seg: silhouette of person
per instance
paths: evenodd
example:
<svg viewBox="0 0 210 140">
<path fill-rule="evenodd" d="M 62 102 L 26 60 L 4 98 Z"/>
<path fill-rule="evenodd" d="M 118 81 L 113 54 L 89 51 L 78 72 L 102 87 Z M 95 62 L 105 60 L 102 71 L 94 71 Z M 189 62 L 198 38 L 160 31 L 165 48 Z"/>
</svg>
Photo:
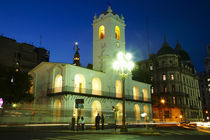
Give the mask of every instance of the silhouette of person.
<svg viewBox="0 0 210 140">
<path fill-rule="evenodd" d="M 85 121 L 83 115 L 81 118 L 82 128 L 83 131 L 84 129 Z"/>
<path fill-rule="evenodd" d="M 72 116 L 72 123 L 71 127 L 74 132 L 75 129 L 75 118 L 76 117 Z"/>
<path fill-rule="evenodd" d="M 78 116 L 77 121 L 77 131 L 79 131 L 80 125 L 80 116 Z"/>
<path fill-rule="evenodd" d="M 98 112 L 98 115 L 96 117 L 96 130 L 100 129 L 100 116 Z"/>
</svg>

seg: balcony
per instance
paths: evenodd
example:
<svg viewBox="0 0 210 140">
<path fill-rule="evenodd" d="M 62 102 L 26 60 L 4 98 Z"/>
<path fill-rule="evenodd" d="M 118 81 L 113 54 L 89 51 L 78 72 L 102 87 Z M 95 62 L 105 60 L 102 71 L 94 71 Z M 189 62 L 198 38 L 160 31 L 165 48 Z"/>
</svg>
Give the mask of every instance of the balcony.
<svg viewBox="0 0 210 140">
<path fill-rule="evenodd" d="M 68 86 L 64 86 L 66 87 L 63 87 L 58 90 L 58 88 L 54 88 L 50 89 L 47 90 L 47 96 L 51 97 L 56 96 L 69 95 L 67 94 L 82 96 L 94 97 L 103 98 L 111 99 L 122 100 L 122 97 L 116 97 L 116 93 L 114 92 L 110 92 L 98 90 L 95 90 L 83 88 L 77 88 Z M 131 96 L 129 93 L 129 90 L 125 90 L 125 97 L 127 101 L 133 101 L 138 102 L 151 103 L 151 98 L 144 98 L 141 96 L 140 95 L 139 99 L 134 99 L 133 96 L 133 92 Z"/>
</svg>

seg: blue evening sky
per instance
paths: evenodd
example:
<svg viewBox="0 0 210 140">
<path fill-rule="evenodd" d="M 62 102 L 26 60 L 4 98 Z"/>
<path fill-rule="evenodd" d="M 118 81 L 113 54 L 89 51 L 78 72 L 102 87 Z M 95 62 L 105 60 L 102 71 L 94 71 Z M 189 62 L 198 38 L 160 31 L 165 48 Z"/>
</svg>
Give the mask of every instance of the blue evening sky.
<svg viewBox="0 0 210 140">
<path fill-rule="evenodd" d="M 42 46 L 50 51 L 50 62 L 57 62 L 72 63 L 74 54 L 73 47 L 74 42 L 78 41 L 80 49 L 81 63 L 85 67 L 88 63 L 92 63 L 92 25 L 93 17 L 95 13 L 99 14 L 107 9 L 107 0 L 0 0 L 0 34 L 10 38 L 16 39 L 19 42 L 33 43 L 36 46 L 40 47 L 40 34 L 42 37 Z M 203 62 L 206 54 L 206 45 L 210 43 L 210 0 L 109 0 L 113 11 L 120 15 L 122 13 L 125 18 L 126 26 L 126 47 L 129 52 L 133 53 L 135 61 L 142 60 L 147 58 L 147 39 L 146 16 L 149 20 L 149 29 L 151 48 L 151 52 L 156 53 L 160 48 L 163 42 L 164 33 L 169 44 L 174 48 L 178 39 L 181 44 L 183 49 L 188 52 L 194 64 L 197 71 L 204 71 L 204 66 Z"/>
</svg>

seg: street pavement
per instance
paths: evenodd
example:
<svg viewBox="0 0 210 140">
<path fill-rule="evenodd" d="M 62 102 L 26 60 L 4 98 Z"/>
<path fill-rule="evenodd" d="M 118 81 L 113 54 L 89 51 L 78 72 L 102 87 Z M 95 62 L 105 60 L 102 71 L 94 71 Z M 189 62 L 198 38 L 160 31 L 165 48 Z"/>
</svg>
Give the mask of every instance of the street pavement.
<svg viewBox="0 0 210 140">
<path fill-rule="evenodd" d="M 115 132 L 115 129 L 95 130 L 76 131 L 72 131 L 63 127 L 54 129 L 50 127 L 48 127 L 44 129 L 42 129 L 38 127 L 1 127 L 0 130 L 0 140 L 12 139 L 31 140 L 116 140 L 140 140 L 138 139 L 145 140 L 151 140 L 155 139 L 160 140 L 174 140 L 181 139 L 179 140 L 198 139 L 203 139 L 205 138 L 206 140 L 210 139 L 210 135 L 209 131 L 204 132 L 197 129 L 188 129 L 184 128 L 181 126 L 179 126 L 174 127 L 156 127 L 152 129 L 150 128 L 148 129 L 143 127 L 131 128 L 128 129 L 128 132 L 122 134 L 118 128 Z"/>
</svg>

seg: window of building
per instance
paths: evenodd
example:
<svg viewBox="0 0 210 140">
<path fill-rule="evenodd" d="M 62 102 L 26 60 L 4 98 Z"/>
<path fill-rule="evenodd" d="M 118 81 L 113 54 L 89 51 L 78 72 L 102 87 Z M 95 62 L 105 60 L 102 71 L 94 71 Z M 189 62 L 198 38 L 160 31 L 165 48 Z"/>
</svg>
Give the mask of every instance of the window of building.
<svg viewBox="0 0 210 140">
<path fill-rule="evenodd" d="M 151 89 L 151 93 L 154 94 L 154 87 L 152 85 Z"/>
<path fill-rule="evenodd" d="M 150 80 L 153 81 L 153 76 L 152 77 L 151 75 Z"/>
<path fill-rule="evenodd" d="M 55 79 L 54 91 L 55 93 L 60 92 L 62 92 L 62 75 L 60 74 L 58 74 Z"/>
<path fill-rule="evenodd" d="M 153 70 L 153 66 L 151 64 L 150 66 L 150 70 Z"/>
<path fill-rule="evenodd" d="M 103 39 L 105 35 L 105 28 L 102 24 L 99 28 L 99 39 Z"/>
<path fill-rule="evenodd" d="M 175 92 L 175 85 L 172 85 L 172 92 Z"/>
<path fill-rule="evenodd" d="M 117 25 L 115 28 L 115 38 L 119 40 L 120 40 L 120 29 Z"/>
<path fill-rule="evenodd" d="M 210 78 L 208 78 L 207 81 L 210 81 Z"/>
<path fill-rule="evenodd" d="M 164 74 L 163 73 L 162 78 L 165 82 L 166 78 L 166 75 Z"/>
<path fill-rule="evenodd" d="M 176 99 L 177 98 L 173 97 L 173 104 L 176 104 Z"/>
<path fill-rule="evenodd" d="M 133 99 L 135 100 L 139 100 L 139 96 L 140 98 L 139 93 L 139 88 L 136 86 L 134 86 L 133 89 Z"/>
<path fill-rule="evenodd" d="M 164 111 L 164 117 L 166 118 L 170 118 L 170 114 L 169 111 Z"/>
<path fill-rule="evenodd" d="M 167 87 L 165 86 L 163 86 L 163 92 L 166 93 L 167 91 Z"/>
<path fill-rule="evenodd" d="M 208 84 L 208 87 L 210 87 L 210 84 Z"/>
<path fill-rule="evenodd" d="M 174 74 L 171 74 L 170 76 L 171 80 L 174 80 Z"/>
</svg>

